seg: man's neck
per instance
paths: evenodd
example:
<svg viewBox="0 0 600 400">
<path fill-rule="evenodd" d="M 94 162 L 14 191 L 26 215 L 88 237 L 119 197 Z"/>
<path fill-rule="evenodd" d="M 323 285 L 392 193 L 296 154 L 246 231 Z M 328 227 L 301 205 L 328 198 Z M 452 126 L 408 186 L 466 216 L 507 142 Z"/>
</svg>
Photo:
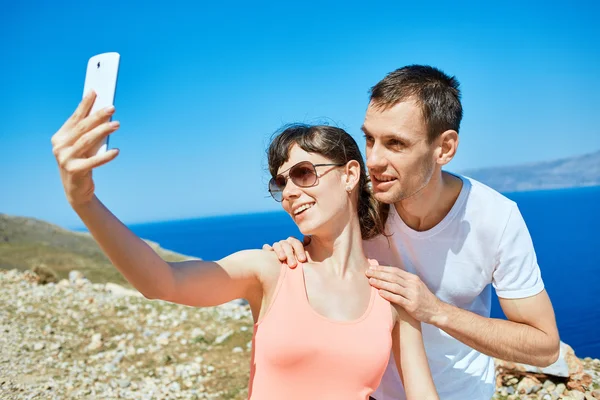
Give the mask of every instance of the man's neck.
<svg viewBox="0 0 600 400">
<path fill-rule="evenodd" d="M 416 231 L 426 231 L 431 229 L 441 222 L 450 211 L 457 199 L 461 191 L 463 183 L 461 179 L 453 175 L 440 170 L 436 172 L 426 187 L 417 194 L 394 204 L 399 215 L 407 226 Z"/>
</svg>

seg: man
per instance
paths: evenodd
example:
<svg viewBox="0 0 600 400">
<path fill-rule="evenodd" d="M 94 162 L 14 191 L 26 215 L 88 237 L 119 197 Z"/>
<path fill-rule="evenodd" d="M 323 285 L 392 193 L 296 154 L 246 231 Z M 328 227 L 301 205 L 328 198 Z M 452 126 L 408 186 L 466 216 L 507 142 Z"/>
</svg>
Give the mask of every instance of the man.
<svg viewBox="0 0 600 400">
<path fill-rule="evenodd" d="M 430 66 L 411 65 L 394 71 L 373 87 L 362 129 L 366 140 L 366 159 L 375 199 L 390 206 L 386 227 L 387 236 L 364 242 L 366 255 L 390 267 L 377 267 L 366 272 L 371 284 L 380 290 L 381 296 L 400 306 L 422 323 L 423 336 L 433 377 L 442 400 L 490 399 L 494 392 L 494 366 L 492 357 L 546 367 L 556 361 L 559 354 L 559 338 L 552 306 L 544 287 L 531 238 L 516 204 L 488 187 L 472 179 L 441 170 L 455 155 L 459 141 L 458 135 L 462 112 L 458 80 Z M 392 361 L 379 388 L 372 396 L 377 400 L 404 399 L 403 387 Z M 296 239 L 290 238 L 272 246 L 282 261 L 288 260 L 291 267 L 307 259 L 302 244 Z M 490 319 L 492 286 L 496 291 L 507 320 Z"/>
</svg>

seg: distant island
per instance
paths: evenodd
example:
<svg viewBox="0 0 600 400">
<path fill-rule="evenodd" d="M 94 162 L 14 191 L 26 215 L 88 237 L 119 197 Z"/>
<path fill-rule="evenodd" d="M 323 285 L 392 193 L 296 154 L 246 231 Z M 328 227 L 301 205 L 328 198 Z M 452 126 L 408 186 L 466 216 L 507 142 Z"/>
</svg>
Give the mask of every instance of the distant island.
<svg viewBox="0 0 600 400">
<path fill-rule="evenodd" d="M 495 167 L 457 171 L 463 175 L 473 178 L 491 187 L 500 192 L 510 192 L 579 187 L 600 185 L 600 150 L 596 152 L 578 156 L 550 161 L 502 167 Z"/>
</svg>

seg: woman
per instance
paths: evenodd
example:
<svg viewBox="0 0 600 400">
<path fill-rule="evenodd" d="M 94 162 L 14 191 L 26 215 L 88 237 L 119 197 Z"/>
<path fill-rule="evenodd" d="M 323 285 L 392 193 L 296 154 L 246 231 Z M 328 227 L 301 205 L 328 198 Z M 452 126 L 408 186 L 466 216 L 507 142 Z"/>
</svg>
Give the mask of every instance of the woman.
<svg viewBox="0 0 600 400">
<path fill-rule="evenodd" d="M 75 112 L 52 138 L 53 150 L 58 163 L 67 199 L 105 253 L 120 272 L 147 298 L 200 307 L 214 306 L 239 298 L 247 298 L 255 321 L 249 398 L 254 399 L 367 399 L 379 384 L 392 348 L 409 399 L 438 399 L 425 356 L 419 323 L 380 297 L 364 276 L 369 264 L 363 253 L 361 241 L 382 233 L 383 222 L 370 195 L 364 165 L 356 142 L 342 129 L 323 126 L 291 126 L 274 139 L 269 148 L 270 193 L 291 216 L 303 234 L 313 236 L 309 249 L 311 260 L 293 271 L 281 264 L 274 252 L 259 250 L 240 251 L 215 262 L 196 260 L 169 263 L 163 260 L 142 240 L 135 235 L 106 208 L 94 194 L 92 169 L 113 160 L 119 152 L 114 149 L 99 155 L 88 155 L 96 143 L 119 128 L 118 122 L 108 122 L 115 109 L 111 107 L 88 116 L 95 98 L 93 93 L 85 97 Z"/>
</svg>

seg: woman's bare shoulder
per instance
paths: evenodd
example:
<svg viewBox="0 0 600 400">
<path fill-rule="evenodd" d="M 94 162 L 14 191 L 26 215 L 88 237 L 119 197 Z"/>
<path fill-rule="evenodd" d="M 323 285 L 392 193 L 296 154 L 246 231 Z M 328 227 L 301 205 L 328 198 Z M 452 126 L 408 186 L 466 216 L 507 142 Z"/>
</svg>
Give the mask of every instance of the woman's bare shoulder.
<svg viewBox="0 0 600 400">
<path fill-rule="evenodd" d="M 275 252 L 266 250 L 253 249 L 249 250 L 242 250 L 225 257 L 222 261 L 235 263 L 239 265 L 244 265 L 245 269 L 249 269 L 254 271 L 256 275 L 265 278 L 267 278 L 272 275 L 278 275 L 281 267 L 281 262 L 278 258 Z"/>
</svg>

